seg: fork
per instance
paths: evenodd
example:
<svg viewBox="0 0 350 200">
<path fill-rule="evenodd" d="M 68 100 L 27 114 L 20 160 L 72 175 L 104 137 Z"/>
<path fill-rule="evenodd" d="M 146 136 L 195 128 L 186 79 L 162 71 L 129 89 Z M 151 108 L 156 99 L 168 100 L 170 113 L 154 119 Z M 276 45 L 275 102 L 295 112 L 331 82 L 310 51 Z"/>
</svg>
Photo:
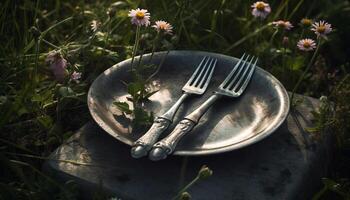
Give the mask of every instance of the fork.
<svg viewBox="0 0 350 200">
<path fill-rule="evenodd" d="M 164 159 L 173 152 L 176 146 L 179 141 L 186 133 L 190 132 L 204 114 L 211 106 L 215 101 L 224 96 L 234 98 L 240 97 L 245 90 L 254 72 L 258 59 L 253 57 L 249 60 L 249 55 L 245 56 L 245 53 L 237 63 L 234 67 L 229 74 L 221 84 L 215 91 L 213 95 L 207 99 L 204 103 L 184 118 L 167 137 L 156 143 L 149 154 L 149 158 L 154 161 Z"/>
<path fill-rule="evenodd" d="M 205 56 L 201 61 L 197 68 L 188 81 L 182 89 L 183 93 L 182 95 L 170 109 L 165 113 L 159 117 L 156 117 L 150 129 L 140 138 L 134 143 L 131 152 L 132 157 L 139 158 L 145 156 L 152 147 L 154 143 L 158 140 L 159 136 L 165 131 L 172 122 L 177 110 L 187 97 L 191 95 L 202 95 L 206 90 L 208 86 L 216 65 L 217 59 L 212 58 Z"/>
</svg>

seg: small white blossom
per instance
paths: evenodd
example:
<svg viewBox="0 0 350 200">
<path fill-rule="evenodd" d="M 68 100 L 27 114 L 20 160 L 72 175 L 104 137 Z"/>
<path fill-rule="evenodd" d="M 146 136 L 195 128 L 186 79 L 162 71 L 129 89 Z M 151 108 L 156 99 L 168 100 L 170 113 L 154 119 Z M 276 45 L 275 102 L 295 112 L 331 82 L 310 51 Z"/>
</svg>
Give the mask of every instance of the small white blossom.
<svg viewBox="0 0 350 200">
<path fill-rule="evenodd" d="M 262 1 L 258 1 L 254 3 L 251 7 L 253 8 L 252 13 L 253 16 L 257 18 L 265 19 L 270 12 L 271 12 L 271 8 L 269 4 Z"/>
<path fill-rule="evenodd" d="M 279 20 L 277 21 L 272 22 L 274 26 L 275 25 L 277 27 L 278 27 L 282 28 L 286 30 L 291 30 L 289 29 L 293 28 L 293 25 L 288 21 Z"/>
<path fill-rule="evenodd" d="M 79 79 L 81 78 L 82 73 L 74 71 L 71 75 L 71 80 L 75 81 L 75 82 L 79 83 Z"/>
<path fill-rule="evenodd" d="M 167 34 L 171 34 L 170 35 L 172 34 L 172 29 L 173 29 L 172 25 L 165 21 L 163 21 L 159 20 L 161 21 L 157 21 L 156 20 L 155 25 L 151 26 L 157 30 L 157 32 L 161 32 L 162 31 Z"/>
<path fill-rule="evenodd" d="M 138 9 L 134 9 L 130 10 L 128 16 L 131 17 L 131 23 L 137 26 L 146 26 L 146 27 L 150 25 L 150 14 L 146 9 L 142 9 L 136 8 Z"/>
<path fill-rule="evenodd" d="M 297 46 L 300 50 L 305 51 L 311 51 L 315 49 L 316 48 L 316 44 L 314 40 L 310 39 L 304 39 L 300 40 L 297 44 Z"/>
<path fill-rule="evenodd" d="M 315 32 L 315 34 L 319 37 L 327 38 L 327 36 L 326 35 L 330 33 L 332 30 L 331 24 L 328 24 L 328 23 L 324 21 L 319 21 L 321 22 L 316 22 L 312 24 L 312 26 L 311 30 Z"/>
</svg>

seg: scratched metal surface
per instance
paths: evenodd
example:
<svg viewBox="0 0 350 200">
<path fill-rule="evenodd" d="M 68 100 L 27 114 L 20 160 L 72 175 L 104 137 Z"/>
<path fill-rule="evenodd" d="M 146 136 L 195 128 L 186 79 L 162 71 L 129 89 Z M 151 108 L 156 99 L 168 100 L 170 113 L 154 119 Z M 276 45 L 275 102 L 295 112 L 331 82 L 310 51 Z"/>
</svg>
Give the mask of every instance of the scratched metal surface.
<svg viewBox="0 0 350 200">
<path fill-rule="evenodd" d="M 201 119 L 198 125 L 180 141 L 174 153 L 176 155 L 202 155 L 219 153 L 238 149 L 252 144 L 268 136 L 276 130 L 285 119 L 289 111 L 289 99 L 286 91 L 282 84 L 270 74 L 257 66 L 257 68 L 252 79 L 244 94 L 238 98 L 224 98 L 217 101 Z M 223 80 L 238 60 L 237 58 L 219 54 L 197 51 L 171 51 L 166 57 L 160 71 L 152 80 L 149 88 L 160 90 L 150 97 L 150 101 L 143 104 L 146 110 L 154 112 L 155 116 L 163 114 L 182 94 L 181 89 L 191 75 L 203 56 L 211 56 L 217 58 L 218 62 L 211 83 L 204 95 L 187 99 L 178 111 L 173 123 L 165 133 L 169 133 L 180 120 L 208 98 Z M 130 81 L 129 71 L 131 60 L 127 60 L 113 66 L 100 75 L 91 86 L 88 96 L 88 104 L 92 117 L 106 132 L 122 142 L 130 145 L 145 132 L 145 131 L 133 129 L 130 124 L 130 118 L 126 117 L 113 105 L 113 101 L 126 101 L 127 91 L 124 82 Z M 159 64 L 164 57 L 165 52 L 155 53 L 151 63 Z M 149 62 L 149 55 L 143 55 L 142 61 Z"/>
</svg>

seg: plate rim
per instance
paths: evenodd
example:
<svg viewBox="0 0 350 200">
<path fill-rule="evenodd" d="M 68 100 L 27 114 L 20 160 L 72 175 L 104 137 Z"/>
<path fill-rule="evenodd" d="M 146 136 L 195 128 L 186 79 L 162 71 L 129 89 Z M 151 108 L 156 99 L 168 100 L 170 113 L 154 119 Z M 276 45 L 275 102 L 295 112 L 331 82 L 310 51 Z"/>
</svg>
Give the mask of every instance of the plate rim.
<svg viewBox="0 0 350 200">
<path fill-rule="evenodd" d="M 264 73 L 281 88 L 282 95 L 285 103 L 281 106 L 285 108 L 285 112 L 283 112 L 279 118 L 278 122 L 271 128 L 262 135 L 260 134 L 254 135 L 238 143 L 226 146 L 215 148 L 210 149 L 194 150 L 175 150 L 173 155 L 184 156 L 200 156 L 216 154 L 227 152 L 243 148 L 249 146 L 258 142 L 264 139 L 269 136 L 277 130 L 282 124 L 286 119 L 289 114 L 290 108 L 290 101 L 289 96 L 287 91 L 281 82 L 277 78 L 267 71 L 258 66 L 256 68 Z M 129 58 L 113 65 L 101 73 L 93 82 L 90 86 L 87 97 L 87 102 L 90 114 L 96 123 L 106 132 L 114 138 L 130 146 L 134 143 L 122 137 L 118 137 L 112 129 L 107 125 L 105 123 L 97 114 L 93 113 L 91 102 L 89 100 L 92 96 L 93 91 L 97 84 L 98 80 L 105 76 L 105 74 L 123 64 L 131 61 L 131 58 Z M 183 53 L 210 54 L 223 57 L 227 57 L 229 59 L 239 59 L 232 56 L 214 52 L 191 50 L 172 50 L 168 53 Z M 163 54 L 167 53 L 167 51 L 161 51 L 157 52 L 154 52 L 154 55 Z M 143 54 L 143 57 L 151 55 L 151 53 Z M 135 59 L 137 59 L 141 56 L 136 56 Z"/>
</svg>

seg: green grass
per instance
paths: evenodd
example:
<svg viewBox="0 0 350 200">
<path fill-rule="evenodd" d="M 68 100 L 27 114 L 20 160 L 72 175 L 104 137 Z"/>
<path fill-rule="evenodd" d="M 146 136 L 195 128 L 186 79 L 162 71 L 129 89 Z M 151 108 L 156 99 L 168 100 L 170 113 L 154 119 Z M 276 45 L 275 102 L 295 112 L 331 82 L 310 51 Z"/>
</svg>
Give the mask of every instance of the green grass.
<svg viewBox="0 0 350 200">
<path fill-rule="evenodd" d="M 136 28 L 130 24 L 130 20 L 127 15 L 130 9 L 138 7 L 150 10 L 152 20 L 166 20 L 174 26 L 175 35 L 168 36 L 158 43 L 156 50 L 179 49 L 190 49 L 217 52 L 238 57 L 244 52 L 257 55 L 261 58 L 260 65 L 278 78 L 288 90 L 292 90 L 309 62 L 312 55 L 298 51 L 295 46 L 298 39 L 306 37 L 316 38 L 312 32 L 299 26 L 299 21 L 306 16 L 316 20 L 323 19 L 332 24 L 335 30 L 329 35 L 329 40 L 320 46 L 320 51 L 297 91 L 317 98 L 324 95 L 335 104 L 336 115 L 329 116 L 326 112 L 317 114 L 317 132 L 331 126 L 335 131 L 338 146 L 336 160 L 334 165 L 330 174 L 331 178 L 342 183 L 349 193 L 348 182 L 340 178 L 350 178 L 346 168 L 350 168 L 349 153 L 350 142 L 349 95 L 349 69 L 350 41 L 348 37 L 350 30 L 350 2 L 345 0 L 299 0 L 269 1 L 273 11 L 264 21 L 252 18 L 250 6 L 254 1 L 238 0 L 208 0 L 188 1 L 184 0 L 136 1 L 94 1 L 80 0 L 74 1 L 54 0 L 48 1 L 32 0 L 1 0 L 0 5 L 0 160 L 2 169 L 0 173 L 0 199 L 48 199 L 53 193 L 55 198 L 74 199 L 76 195 L 74 183 L 59 184 L 40 171 L 40 166 L 51 152 L 90 119 L 86 103 L 86 96 L 89 86 L 98 75 L 115 63 L 131 57 Z M 69 64 L 69 72 L 76 71 L 82 72 L 82 79 L 79 84 L 67 80 L 62 83 L 56 81 L 45 59 L 49 51 L 59 49 Z M 152 52 L 152 39 L 157 34 L 151 29 L 141 29 L 140 53 Z M 293 31 L 279 31 L 274 34 L 275 30 L 269 23 L 278 19 L 289 19 L 294 25 Z M 343 193 L 335 192 L 327 187 L 319 197 L 326 199 L 330 193 L 333 197 L 346 198 Z M 102 23 L 97 32 L 92 32 L 90 24 L 93 19 Z M 282 41 L 284 36 L 289 37 L 289 42 L 283 46 Z M 115 15 L 109 16 L 106 11 L 115 9 Z M 23 154 L 31 156 L 19 156 Z"/>
</svg>

